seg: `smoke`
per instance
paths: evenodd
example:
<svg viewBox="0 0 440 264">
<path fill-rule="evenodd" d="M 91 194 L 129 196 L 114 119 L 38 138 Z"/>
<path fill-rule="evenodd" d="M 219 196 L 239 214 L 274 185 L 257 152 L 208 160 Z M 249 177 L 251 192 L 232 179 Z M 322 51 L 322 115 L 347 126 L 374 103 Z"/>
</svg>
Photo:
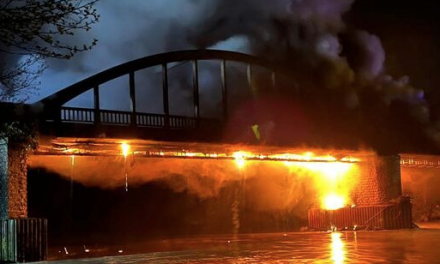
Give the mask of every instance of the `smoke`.
<svg viewBox="0 0 440 264">
<path fill-rule="evenodd" d="M 77 56 L 70 61 L 48 60 L 49 69 L 42 78 L 42 96 L 48 95 L 59 89 L 112 66 L 141 57 L 168 51 L 199 48 L 214 48 L 244 52 L 277 61 L 287 69 L 294 82 L 289 84 L 291 90 L 299 88 L 309 94 L 322 104 L 329 104 L 328 112 L 335 105 L 351 109 L 370 107 L 370 96 L 374 95 L 376 101 L 386 107 L 398 103 L 406 105 L 412 117 L 424 126 L 427 133 L 433 138 L 440 138 L 438 130 L 431 122 L 429 107 L 422 91 L 411 86 L 408 77 L 394 78 L 388 75 L 384 65 L 386 54 L 379 38 L 373 34 L 346 24 L 343 17 L 350 10 L 355 0 L 269 0 L 218 0 L 214 1 L 186 0 L 162 0 L 121 2 L 116 0 L 108 0 L 98 3 L 101 20 L 89 35 L 79 33 L 75 41 L 79 43 L 92 36 L 100 41 L 94 50 Z M 171 102 L 172 114 L 193 114 L 191 107 L 192 100 L 190 66 L 182 63 L 171 70 L 170 96 L 176 100 Z M 140 83 L 138 107 L 143 111 L 162 113 L 159 70 L 154 69 L 147 74 L 140 74 L 136 81 Z M 219 84 L 219 66 L 212 64 L 200 71 L 201 91 L 205 97 L 202 109 L 210 117 L 219 115 L 220 98 L 216 94 Z M 121 78 L 103 88 L 109 92 L 102 94 L 101 101 L 105 109 L 129 110 L 128 80 Z M 75 106 L 92 107 L 91 93 L 73 102 Z M 243 73 L 244 69 L 236 66 L 235 71 Z"/>
<path fill-rule="evenodd" d="M 363 47 L 355 56 L 359 60 L 356 71 L 358 75 L 363 78 L 370 80 L 372 80 L 384 72 L 385 52 L 382 46 L 380 39 L 376 36 L 364 31 L 356 31 L 354 34 L 355 45 Z"/>
<path fill-rule="evenodd" d="M 238 169 L 235 161 L 211 160 L 163 159 L 155 159 L 129 158 L 124 166 L 124 157 L 83 157 L 75 156 L 73 163 L 71 156 L 31 156 L 28 161 L 30 168 L 45 168 L 60 175 L 64 178 L 73 180 L 87 187 L 97 187 L 105 189 L 118 189 L 125 192 L 125 176 L 127 172 L 128 184 L 128 194 L 130 189 L 153 182 L 162 183 L 175 192 L 184 192 L 202 199 L 218 197 L 225 188 L 235 186 L 234 203 L 232 210 L 238 211 L 244 204 L 248 207 L 261 212 L 289 211 L 296 208 L 303 213 L 313 204 L 320 206 L 317 200 L 317 194 L 319 190 L 318 178 L 313 171 L 301 169 L 292 169 L 279 162 L 256 162 L 248 161 L 243 169 Z M 238 221 L 233 225 L 239 228 Z"/>
<path fill-rule="evenodd" d="M 413 206 L 413 214 L 415 221 L 420 222 L 438 220 L 440 211 L 440 195 L 436 187 L 440 182 L 438 175 L 438 168 L 405 167 L 401 170 L 403 195 L 411 197 Z"/>
<path fill-rule="evenodd" d="M 184 192 L 200 199 L 207 199 L 220 197 L 225 189 L 233 188 L 233 203 L 231 208 L 233 225 L 237 231 L 240 226 L 239 218 L 240 211 L 243 207 L 250 208 L 258 212 L 291 212 L 299 216 L 304 215 L 310 206 L 321 207 L 322 198 L 330 194 L 336 194 L 343 195 L 348 203 L 353 202 L 350 197 L 355 189 L 360 174 L 365 172 L 360 167 L 354 164 L 344 163 L 305 163 L 297 164 L 293 163 L 246 161 L 244 168 L 238 168 L 235 161 L 154 158 L 149 159 L 128 157 L 126 161 L 123 157 L 39 156 L 31 156 L 27 162 L 31 168 L 45 168 L 60 175 L 64 178 L 72 180 L 88 187 L 97 187 L 105 189 L 119 189 L 123 192 L 140 186 L 153 182 L 162 183 L 175 192 L 180 193 Z"/>
</svg>

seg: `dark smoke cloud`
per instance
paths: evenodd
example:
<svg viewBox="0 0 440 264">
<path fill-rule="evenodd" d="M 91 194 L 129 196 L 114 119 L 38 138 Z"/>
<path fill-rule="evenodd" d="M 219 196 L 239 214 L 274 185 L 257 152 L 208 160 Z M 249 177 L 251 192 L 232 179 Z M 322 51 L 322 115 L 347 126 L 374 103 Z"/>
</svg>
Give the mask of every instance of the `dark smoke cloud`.
<svg viewBox="0 0 440 264">
<path fill-rule="evenodd" d="M 105 69 L 133 59 L 166 51 L 197 48 L 214 48 L 240 51 L 278 61 L 290 70 L 297 83 L 290 85 L 321 95 L 324 99 L 328 95 L 335 94 L 337 104 L 342 104 L 351 109 L 368 105 L 372 101 L 364 100 L 365 94 L 374 94 L 377 101 L 386 106 L 399 102 L 407 106 L 412 117 L 425 126 L 428 133 L 433 138 L 440 138 L 437 128 L 430 124 L 429 108 L 422 91 L 411 86 L 408 77 L 396 78 L 387 75 L 384 65 L 386 55 L 379 38 L 371 33 L 345 25 L 343 15 L 349 12 L 354 0 L 244 0 L 240 1 L 232 0 L 201 1 L 195 0 L 153 0 L 149 1 L 135 0 L 128 2 L 113 0 L 99 2 L 98 9 L 103 18 L 90 34 L 100 40 L 99 46 L 90 52 L 79 55 L 70 61 L 48 61 L 49 69 L 43 77 L 41 96 L 45 96 L 74 82 Z M 140 77 L 146 88 L 139 92 L 143 100 L 138 106 L 148 105 L 145 110 L 156 112 L 161 112 L 161 106 L 157 106 L 160 89 L 153 89 L 161 84 L 155 73 L 148 77 Z M 191 91 L 181 88 L 191 81 L 186 73 L 191 69 L 187 68 L 173 70 L 180 73 L 182 77 L 177 78 L 179 85 L 171 85 L 171 91 L 180 99 L 172 104 L 178 109 L 184 109 L 185 102 L 192 101 Z M 102 100 L 105 107 L 128 111 L 128 94 L 121 95 L 117 87 L 123 88 L 120 81 L 108 89 L 114 91 Z M 203 83 L 208 84 L 218 72 L 218 68 L 213 68 L 202 71 L 200 77 Z M 212 100 L 206 104 L 215 108 L 220 104 L 211 91 L 215 85 L 207 85 L 202 92 Z M 91 105 L 92 99 L 81 98 L 75 103 L 80 106 Z M 90 35 L 77 35 L 77 41 L 90 38 Z M 192 113 L 190 108 L 174 115 Z M 209 115 L 216 111 L 208 109 Z"/>
</svg>

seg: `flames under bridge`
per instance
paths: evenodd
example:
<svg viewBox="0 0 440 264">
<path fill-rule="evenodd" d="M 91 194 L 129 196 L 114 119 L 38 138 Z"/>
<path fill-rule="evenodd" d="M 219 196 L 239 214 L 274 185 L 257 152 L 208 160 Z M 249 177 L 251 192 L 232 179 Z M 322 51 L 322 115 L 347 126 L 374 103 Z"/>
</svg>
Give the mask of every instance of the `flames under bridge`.
<svg viewBox="0 0 440 264">
<path fill-rule="evenodd" d="M 223 141 L 224 132 L 234 109 L 242 100 L 266 93 L 273 94 L 283 89 L 286 84 L 292 84 L 291 78 L 278 66 L 272 62 L 246 54 L 214 50 L 194 50 L 173 52 L 155 55 L 128 62 L 104 71 L 74 84 L 32 104 L 21 105 L 9 103 L 0 103 L 0 122 L 20 121 L 35 124 L 38 135 L 38 147 L 30 156 L 39 158 L 58 156 L 75 157 L 86 156 L 144 158 L 154 158 L 232 160 L 241 168 L 246 161 L 260 161 L 277 162 L 289 167 L 309 163 L 315 164 L 302 167 L 324 175 L 324 180 L 332 180 L 336 170 L 347 174 L 351 167 L 360 171 L 367 171 L 374 179 L 360 177 L 360 188 L 356 189 L 358 205 L 367 205 L 367 212 L 372 204 L 384 204 L 401 195 L 400 176 L 400 166 L 440 167 L 440 158 L 405 154 L 401 158 L 391 157 L 377 158 L 376 154 L 370 151 L 308 149 L 288 146 L 259 146 Z M 26 171 L 22 165 L 22 152 L 8 149 L 7 144 L 0 144 L 0 177 L 7 187 L 0 197 L 0 219 L 4 219 L 2 235 L 13 238 L 0 245 L 7 250 L 0 253 L 0 260 L 21 261 L 25 258 L 24 253 L 34 249 L 32 260 L 46 259 L 47 250 L 42 245 L 47 231 L 46 222 L 27 219 Z M 388 214 L 379 217 L 377 213 L 365 213 L 360 222 L 375 218 L 381 226 L 390 214 L 393 218 L 400 207 Z M 339 208 L 346 206 L 331 190 L 327 188 L 329 202 Z M 312 218 L 320 224 L 322 219 L 326 228 L 328 215 L 324 215 L 318 210 Z M 31 236 L 40 236 L 40 240 L 26 248 L 19 248 Z M 26 233 L 16 229 L 19 225 L 38 227 L 35 232 Z M 249 132 L 258 139 L 259 131 L 250 125 Z M 408 226 L 412 221 L 408 216 L 402 226 Z M 356 209 L 344 208 L 352 213 Z M 386 210 L 378 207 L 378 213 Z M 349 213 L 340 211 L 344 217 Z M 331 183 L 335 189 L 339 185 Z"/>
</svg>

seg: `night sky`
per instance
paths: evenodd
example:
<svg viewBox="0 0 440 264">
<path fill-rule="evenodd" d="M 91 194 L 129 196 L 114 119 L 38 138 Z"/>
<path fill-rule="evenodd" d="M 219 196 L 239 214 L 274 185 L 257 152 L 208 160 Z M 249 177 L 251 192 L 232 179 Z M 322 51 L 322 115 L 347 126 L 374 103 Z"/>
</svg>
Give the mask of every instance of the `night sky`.
<svg viewBox="0 0 440 264">
<path fill-rule="evenodd" d="M 387 143 L 390 147 L 383 152 L 395 151 L 438 152 L 434 142 L 439 140 L 440 94 L 437 88 L 440 83 L 440 54 L 437 47 L 440 42 L 439 27 L 435 18 L 436 2 L 408 0 L 401 1 L 357 0 L 330 1 L 326 0 L 298 1 L 279 0 L 271 2 L 257 0 L 200 2 L 194 1 L 137 1 L 123 2 L 110 0 L 100 2 L 97 7 L 102 19 L 88 35 L 80 34 L 76 36 L 74 42 L 86 41 L 92 37 L 99 38 L 98 46 L 90 52 L 80 54 L 70 61 L 49 60 L 49 67 L 41 79 L 42 83 L 39 95 L 29 101 L 35 101 L 86 77 L 121 63 L 153 54 L 175 50 L 209 48 L 239 51 L 280 61 L 290 68 L 300 87 L 314 93 L 312 105 L 329 105 L 316 111 L 336 113 L 334 117 L 318 114 L 309 118 L 331 120 L 332 126 L 318 129 L 329 130 L 341 138 L 351 135 L 358 130 L 366 131 L 364 137 L 375 138 L 371 144 L 374 148 Z M 127 98 L 116 93 L 102 100 L 104 104 L 119 110 L 128 110 Z M 199 75 L 209 83 L 212 73 L 208 71 Z M 92 99 L 79 99 L 79 106 L 90 104 Z M 155 92 L 147 92 L 142 95 L 149 99 L 156 96 Z M 365 115 L 365 119 L 356 120 L 358 115 Z M 347 110 L 353 116 L 344 116 Z M 174 107 L 183 109 L 178 102 Z M 329 97 L 336 97 L 331 104 Z M 347 109 L 338 108 L 343 104 Z M 353 122 L 362 123 L 358 127 Z"/>
<path fill-rule="evenodd" d="M 440 40 L 440 24 L 437 18 L 438 2 L 431 0 L 422 1 L 410 0 L 389 0 L 385 1 L 375 0 L 357 0 L 353 6 L 352 12 L 347 15 L 346 19 L 358 27 L 368 30 L 379 36 L 386 51 L 387 56 L 385 64 L 388 72 L 394 76 L 399 76 L 406 75 L 410 77 L 411 81 L 415 87 L 419 87 L 426 91 L 426 96 L 435 103 L 437 108 L 440 97 L 440 91 L 438 88 L 440 85 L 440 52 L 439 48 Z"/>
<path fill-rule="evenodd" d="M 386 69 L 392 76 L 409 76 L 413 85 L 427 91 L 429 96 L 434 93 L 440 82 L 440 54 L 437 48 L 440 41 L 440 28 L 436 18 L 437 2 L 430 0 L 423 1 L 409 0 L 356 0 L 353 4 L 351 10 L 345 14 L 344 18 L 348 25 L 363 29 L 380 37 L 386 52 Z M 49 69 L 43 77 L 39 95 L 31 99 L 32 102 L 49 94 L 54 90 L 60 89 L 74 82 L 115 65 L 140 57 L 171 50 L 179 49 L 169 45 L 161 47 L 150 43 L 159 42 L 161 35 L 167 34 L 161 32 L 162 27 L 157 27 L 157 35 L 148 39 L 148 43 L 138 43 L 126 45 L 128 41 L 143 39 L 133 35 L 142 35 L 144 31 L 137 32 L 136 29 L 143 29 L 142 24 L 147 29 L 159 21 L 174 21 L 178 7 L 174 8 L 167 4 L 171 8 L 165 9 L 165 5 L 158 4 L 154 1 L 145 8 L 145 12 L 140 12 L 145 19 L 145 23 L 133 22 L 134 18 L 139 18 L 136 13 L 132 14 L 128 13 L 134 8 L 130 4 L 126 3 L 118 5 L 111 1 L 103 1 L 97 5 L 102 18 L 91 35 L 101 37 L 99 45 L 93 51 L 81 55 L 71 61 L 63 61 L 53 60 L 49 61 Z M 83 60 L 83 56 L 99 60 L 99 65 L 89 65 L 85 68 L 76 68 L 77 61 Z M 76 74 L 63 71 L 60 73 L 56 72 L 56 67 L 66 66 L 72 69 Z M 123 27 L 128 25 L 122 38 L 116 38 L 109 33 L 117 33 Z M 219 48 L 244 51 L 240 45 L 231 45 Z M 118 44 L 132 50 L 128 51 L 117 50 Z M 190 9 L 182 9 L 182 20 L 185 20 L 185 10 L 191 15 Z M 184 40 L 184 36 L 176 35 L 174 41 Z M 152 15 L 152 10 L 156 10 L 163 13 Z M 84 35 L 78 39 L 88 39 Z M 54 71 L 60 77 L 54 76 Z M 181 48 L 194 48 L 189 46 Z"/>
</svg>

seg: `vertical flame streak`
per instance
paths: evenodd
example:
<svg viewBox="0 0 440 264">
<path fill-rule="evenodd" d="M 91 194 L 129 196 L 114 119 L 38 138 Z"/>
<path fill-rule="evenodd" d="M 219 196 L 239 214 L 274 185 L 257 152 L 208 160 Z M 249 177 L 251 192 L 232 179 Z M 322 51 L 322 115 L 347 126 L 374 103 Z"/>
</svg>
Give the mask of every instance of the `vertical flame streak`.
<svg viewBox="0 0 440 264">
<path fill-rule="evenodd" d="M 126 158 L 127 158 L 128 155 L 130 150 L 130 146 L 126 143 L 122 143 L 121 145 L 122 153 L 125 159 Z"/>
<path fill-rule="evenodd" d="M 128 192 L 128 176 L 126 162 L 127 164 L 127 157 L 129 153 L 130 149 L 130 146 L 126 143 L 122 143 L 121 145 L 122 153 L 124 157 L 124 162 L 125 180 L 125 192 Z"/>
<path fill-rule="evenodd" d="M 128 174 L 126 171 L 125 176 L 125 191 L 128 192 Z"/>
</svg>

